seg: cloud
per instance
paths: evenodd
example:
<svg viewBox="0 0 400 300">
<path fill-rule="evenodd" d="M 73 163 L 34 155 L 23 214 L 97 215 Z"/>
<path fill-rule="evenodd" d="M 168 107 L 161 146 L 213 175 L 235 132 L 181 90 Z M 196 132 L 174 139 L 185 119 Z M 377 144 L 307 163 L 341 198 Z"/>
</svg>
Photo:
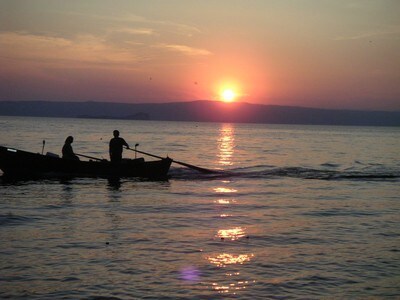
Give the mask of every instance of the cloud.
<svg viewBox="0 0 400 300">
<path fill-rule="evenodd" d="M 68 63 L 68 66 L 78 66 L 82 64 L 131 64 L 135 62 L 139 59 L 131 50 L 125 48 L 121 48 L 108 44 L 101 38 L 91 35 L 79 35 L 72 39 L 31 34 L 22 32 L 6 32 L 0 34 L 0 43 L 2 46 L 0 50 L 0 55 L 2 59 L 12 59 L 22 61 L 27 61 L 50 64 L 63 64 Z"/>
<path fill-rule="evenodd" d="M 110 68 L 143 68 L 143 65 L 138 66 L 139 62 L 151 61 L 155 64 L 169 52 L 177 52 L 187 56 L 204 56 L 212 54 L 207 50 L 184 45 L 191 44 L 193 35 L 202 33 L 197 27 L 172 21 L 149 19 L 145 17 L 129 13 L 115 14 L 103 14 L 60 11 L 45 11 L 52 14 L 52 18 L 47 18 L 45 13 L 42 22 L 24 29 L 18 28 L 9 28 L 5 31 L 0 31 L 0 60 L 11 66 L 11 62 L 17 62 L 20 67 L 29 63 L 37 66 L 75 68 L 93 67 Z M 54 18 L 60 21 L 53 24 Z M 85 26 L 76 26 L 76 24 L 85 24 Z"/>
<path fill-rule="evenodd" d="M 171 22 L 157 21 L 159 22 L 154 22 L 154 24 L 158 24 L 168 31 L 172 32 L 176 34 L 185 36 L 190 37 L 194 36 L 196 34 L 200 34 L 201 30 L 198 28 L 194 26 L 179 23 Z"/>
<path fill-rule="evenodd" d="M 394 37 L 394 39 L 400 39 L 400 27 L 398 26 L 392 26 L 394 27 L 389 27 L 384 29 L 378 30 L 374 30 L 367 32 L 360 33 L 355 35 L 347 36 L 340 36 L 333 39 L 338 41 L 343 40 L 354 40 L 365 39 L 375 37 L 380 38 L 384 38 L 389 39 Z"/>
<path fill-rule="evenodd" d="M 91 13 L 85 13 L 66 11 L 61 12 L 57 11 L 52 11 L 52 13 L 59 13 L 68 16 L 68 18 L 73 17 L 77 17 L 86 19 L 90 19 L 110 22 L 115 23 L 127 23 L 147 22 L 147 19 L 145 17 L 134 14 L 129 13 L 121 14 L 117 16 L 110 15 L 106 15 Z"/>
<path fill-rule="evenodd" d="M 171 44 L 162 44 L 157 47 L 162 48 L 169 50 L 179 52 L 186 55 L 193 56 L 205 56 L 213 54 L 209 51 L 205 49 L 201 49 L 190 47 L 185 45 Z"/>
<path fill-rule="evenodd" d="M 112 20 L 117 21 L 117 20 L 122 21 L 129 23 L 133 23 L 137 24 L 138 23 L 145 24 L 149 26 L 154 26 L 160 29 L 158 31 L 165 31 L 180 35 L 186 36 L 190 37 L 196 34 L 200 34 L 201 30 L 195 26 L 181 23 L 168 21 L 147 19 L 147 18 L 135 15 L 125 15 L 118 19 L 113 18 Z"/>
<path fill-rule="evenodd" d="M 156 44 L 129 37 L 121 39 L 108 40 L 110 35 L 98 36 L 87 34 L 81 34 L 71 37 L 61 37 L 28 33 L 29 32 L 0 32 L 0 63 L 3 68 L 3 73 L 10 72 L 21 72 L 28 69 L 46 72 L 50 69 L 57 69 L 64 70 L 71 69 L 132 70 L 141 71 L 158 65 L 159 61 L 165 59 L 167 52 L 179 53 L 187 57 L 204 57 L 212 54 L 210 51 L 181 44 Z M 128 29 L 121 29 L 122 32 L 129 32 L 135 35 L 152 35 L 154 31 L 148 31 L 144 29 Z"/>
<path fill-rule="evenodd" d="M 106 27 L 110 24 L 114 24 L 112 26 L 117 26 L 117 29 L 111 29 L 111 31 L 115 30 L 117 31 L 122 30 L 126 32 L 130 31 L 130 33 L 135 34 L 143 34 L 150 35 L 156 32 L 167 32 L 185 36 L 190 37 L 196 34 L 200 34 L 201 30 L 195 26 L 176 22 L 160 20 L 149 19 L 143 16 L 138 15 L 129 13 L 121 14 L 117 16 L 96 14 L 86 14 L 74 12 L 65 12 L 65 14 L 70 16 L 88 19 L 92 19 L 97 21 L 101 21 L 102 26 Z M 138 23 L 148 28 L 131 29 L 130 26 L 137 26 Z M 119 30 L 118 25 L 120 28 Z"/>
<path fill-rule="evenodd" d="M 154 29 L 148 28 L 121 28 L 117 29 L 114 29 L 109 32 L 115 33 L 114 32 L 131 34 L 134 35 L 154 35 L 156 34 Z"/>
</svg>

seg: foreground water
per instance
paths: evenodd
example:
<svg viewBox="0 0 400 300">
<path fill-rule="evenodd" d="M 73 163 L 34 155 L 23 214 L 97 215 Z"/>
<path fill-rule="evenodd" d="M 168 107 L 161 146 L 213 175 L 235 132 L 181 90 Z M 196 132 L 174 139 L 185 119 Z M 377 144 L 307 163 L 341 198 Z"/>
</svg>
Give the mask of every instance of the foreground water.
<svg viewBox="0 0 400 300">
<path fill-rule="evenodd" d="M 0 182 L 0 298 L 59 299 L 222 299 L 360 298 L 400 298 L 400 160 L 400 128 L 293 126 L 124 121 L 106 120 L 19 118 L 0 117 L 0 144 L 34 152 L 42 152 L 42 140 L 46 140 L 45 151 L 59 153 L 67 135 L 75 136 L 74 149 L 78 153 L 107 158 L 107 145 L 113 129 L 118 129 L 131 146 L 138 142 L 141 150 L 208 168 L 227 170 L 223 175 L 206 175 L 174 165 L 171 171 L 171 180 L 163 182 L 151 182 L 126 179 L 111 182 L 104 179 L 85 179 Z M 135 157 L 132 152 L 124 152 L 127 157 Z"/>
</svg>

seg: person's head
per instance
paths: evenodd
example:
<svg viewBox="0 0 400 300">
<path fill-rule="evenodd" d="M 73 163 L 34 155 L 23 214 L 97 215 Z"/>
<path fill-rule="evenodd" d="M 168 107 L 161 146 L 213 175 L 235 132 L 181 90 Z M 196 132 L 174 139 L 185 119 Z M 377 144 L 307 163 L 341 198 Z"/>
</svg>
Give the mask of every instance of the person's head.
<svg viewBox="0 0 400 300">
<path fill-rule="evenodd" d="M 118 130 L 114 130 L 113 133 L 114 137 L 119 137 L 119 133 L 120 134 Z"/>
<path fill-rule="evenodd" d="M 73 137 L 72 136 L 68 136 L 65 141 L 66 144 L 72 144 L 73 142 Z"/>
</svg>

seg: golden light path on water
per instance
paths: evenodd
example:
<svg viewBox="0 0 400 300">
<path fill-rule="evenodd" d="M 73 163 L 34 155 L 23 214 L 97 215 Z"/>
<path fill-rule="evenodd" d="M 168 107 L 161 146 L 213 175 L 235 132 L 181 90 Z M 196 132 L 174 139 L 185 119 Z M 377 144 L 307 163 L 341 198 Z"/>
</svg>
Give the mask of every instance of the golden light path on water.
<svg viewBox="0 0 400 300">
<path fill-rule="evenodd" d="M 229 166 L 233 165 L 232 158 L 234 154 L 234 140 L 235 142 L 234 133 L 234 128 L 232 124 L 222 124 L 222 128 L 220 128 L 220 135 L 218 141 L 218 149 L 219 151 L 217 157 L 218 155 L 218 163 L 223 166 Z"/>
<path fill-rule="evenodd" d="M 225 250 L 223 253 L 217 253 L 206 257 L 207 261 L 211 264 L 227 271 L 225 274 L 225 279 L 218 282 L 213 282 L 210 287 L 217 292 L 221 294 L 229 294 L 236 295 L 238 291 L 248 289 L 249 285 L 255 283 L 255 280 L 250 280 L 243 275 L 240 271 L 240 266 L 249 263 L 254 257 L 254 253 L 231 253 Z M 218 163 L 222 166 L 232 166 L 234 159 L 234 143 L 235 139 L 234 134 L 234 127 L 230 124 L 222 124 L 220 131 L 220 135 L 218 139 Z M 222 210 L 218 217 L 229 220 L 233 215 L 229 213 L 230 206 L 237 203 L 235 196 L 239 190 L 230 186 L 231 180 L 222 180 L 220 186 L 212 188 L 215 194 L 221 196 L 213 202 Z M 240 226 L 228 226 L 225 228 L 219 229 L 214 236 L 224 242 L 234 243 L 243 238 L 248 238 L 245 227 Z"/>
</svg>

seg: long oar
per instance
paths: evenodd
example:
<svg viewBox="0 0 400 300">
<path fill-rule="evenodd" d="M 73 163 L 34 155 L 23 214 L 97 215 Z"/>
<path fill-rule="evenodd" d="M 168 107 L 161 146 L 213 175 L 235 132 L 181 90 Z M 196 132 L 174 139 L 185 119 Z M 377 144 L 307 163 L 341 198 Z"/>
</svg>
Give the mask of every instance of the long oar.
<svg viewBox="0 0 400 300">
<path fill-rule="evenodd" d="M 103 159 L 102 159 L 86 155 L 75 153 L 74 153 L 75 155 L 87 158 L 96 160 L 101 161 L 105 160 Z"/>
<path fill-rule="evenodd" d="M 220 172 L 216 170 L 212 170 L 196 166 L 186 163 L 178 161 L 171 159 L 174 163 L 185 166 L 186 167 L 199 171 L 199 172 L 211 174 L 214 173 L 220 173 Z M 159 156 L 135 149 L 127 148 L 129 150 L 146 155 L 157 158 L 162 159 L 166 159 L 164 158 Z"/>
</svg>

